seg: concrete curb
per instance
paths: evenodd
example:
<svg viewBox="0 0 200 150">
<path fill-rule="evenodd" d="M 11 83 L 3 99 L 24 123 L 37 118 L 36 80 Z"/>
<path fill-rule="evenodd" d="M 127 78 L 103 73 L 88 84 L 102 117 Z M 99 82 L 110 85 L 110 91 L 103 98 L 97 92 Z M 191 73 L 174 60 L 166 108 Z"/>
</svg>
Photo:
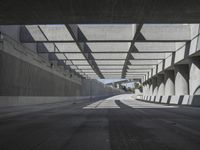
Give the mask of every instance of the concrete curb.
<svg viewBox="0 0 200 150">
<path fill-rule="evenodd" d="M 176 96 L 172 95 L 166 96 L 151 96 L 147 95 L 145 96 L 137 96 L 137 99 L 140 100 L 152 103 L 156 103 L 172 105 L 181 105 L 198 106 L 199 108 L 200 104 L 200 95 L 184 95 Z"/>
</svg>

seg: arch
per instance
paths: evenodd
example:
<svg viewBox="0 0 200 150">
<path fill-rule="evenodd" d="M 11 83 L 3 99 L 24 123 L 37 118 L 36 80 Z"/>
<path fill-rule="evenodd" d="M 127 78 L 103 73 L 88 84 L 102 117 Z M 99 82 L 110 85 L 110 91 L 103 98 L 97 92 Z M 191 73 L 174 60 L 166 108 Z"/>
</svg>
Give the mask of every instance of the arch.
<svg viewBox="0 0 200 150">
<path fill-rule="evenodd" d="M 198 86 L 194 92 L 194 95 L 200 95 L 200 86 Z"/>
</svg>

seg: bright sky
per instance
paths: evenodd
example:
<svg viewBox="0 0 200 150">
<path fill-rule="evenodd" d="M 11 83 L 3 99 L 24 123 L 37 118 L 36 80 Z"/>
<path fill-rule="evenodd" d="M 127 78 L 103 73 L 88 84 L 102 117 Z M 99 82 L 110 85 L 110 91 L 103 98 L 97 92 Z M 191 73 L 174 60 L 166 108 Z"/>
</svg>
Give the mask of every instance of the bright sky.
<svg viewBox="0 0 200 150">
<path fill-rule="evenodd" d="M 118 81 L 122 81 L 126 79 L 99 79 L 97 80 L 105 84 L 114 82 Z"/>
<path fill-rule="evenodd" d="M 97 80 L 105 84 L 114 82 L 118 81 L 122 81 L 126 79 L 99 79 Z M 123 84 L 127 87 L 132 87 L 130 88 L 134 87 L 134 82 L 129 82 L 131 83 Z"/>
</svg>

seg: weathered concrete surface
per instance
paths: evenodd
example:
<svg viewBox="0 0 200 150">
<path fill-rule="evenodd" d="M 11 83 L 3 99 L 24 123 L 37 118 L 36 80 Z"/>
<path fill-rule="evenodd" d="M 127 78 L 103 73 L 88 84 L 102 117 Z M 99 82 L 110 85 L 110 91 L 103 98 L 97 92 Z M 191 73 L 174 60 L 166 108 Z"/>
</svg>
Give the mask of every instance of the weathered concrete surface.
<svg viewBox="0 0 200 150">
<path fill-rule="evenodd" d="M 162 96 L 158 95 L 156 96 L 148 95 L 144 95 L 142 96 L 138 96 L 137 99 L 144 101 L 149 101 L 153 103 L 159 103 L 173 105 L 185 105 L 199 107 L 200 105 L 200 95 L 171 95 L 165 96 L 167 95 Z"/>
<path fill-rule="evenodd" d="M 118 89 L 114 88 L 112 88 L 101 83 L 94 79 L 84 79 L 86 80 L 82 80 L 81 87 L 81 94 L 82 96 L 86 96 L 90 95 L 91 96 L 101 96 L 103 95 L 118 94 L 123 92 Z"/>
<path fill-rule="evenodd" d="M 200 95 L 200 76 L 199 78 L 200 72 L 200 57 L 193 57 L 195 58 L 191 58 L 190 68 L 189 73 L 190 77 L 189 80 L 190 91 L 190 95 Z"/>
<path fill-rule="evenodd" d="M 123 96 L 107 101 L 103 101 L 99 107 L 103 107 L 105 108 L 82 109 L 87 106 L 88 106 L 92 103 L 88 101 L 84 101 L 75 104 L 71 103 L 59 103 L 43 105 L 2 108 L 0 110 L 0 149 L 5 150 L 25 150 L 29 149 L 42 150 L 46 149 L 51 150 L 87 150 L 91 149 L 100 150 L 128 150 L 132 149 L 151 150 L 159 149 L 182 150 L 186 150 L 190 149 L 194 150 L 198 150 L 200 145 L 200 120 L 199 122 L 200 109 L 191 107 L 179 107 L 181 108 L 146 103 L 132 100 L 125 100 L 127 96 Z M 116 105 L 120 108 L 112 108 L 113 105 Z"/>
<path fill-rule="evenodd" d="M 94 80 L 87 79 L 83 79 L 71 72 L 67 71 L 62 68 L 64 66 L 57 66 L 57 60 L 52 68 L 49 61 L 49 60 L 43 57 L 40 57 L 36 52 L 36 47 L 33 45 L 29 45 L 28 49 L 26 43 L 25 47 L 20 41 L 20 37 L 19 32 L 20 26 L 0 26 L 0 31 L 7 33 L 2 35 L 3 39 L 2 37 L 0 44 L 0 95 L 3 96 L 69 96 L 88 96 L 93 97 L 106 96 L 121 93 L 122 91 L 105 86 L 101 83 Z"/>
<path fill-rule="evenodd" d="M 157 78 L 155 76 L 152 80 L 153 89 L 152 93 L 153 92 L 152 94 L 155 95 L 157 95 L 158 86 L 157 85 Z"/>
<path fill-rule="evenodd" d="M 174 52 L 173 52 L 169 55 L 153 69 L 149 72 L 149 76 L 146 76 L 145 80 L 143 82 L 145 83 L 155 77 L 159 74 L 164 74 L 165 78 L 165 84 L 164 82 L 165 90 L 165 96 L 163 101 L 166 102 L 169 97 L 172 97 L 174 101 L 178 102 L 179 98 L 177 97 L 182 96 L 188 96 L 192 97 L 194 95 L 200 95 L 199 88 L 200 84 L 200 80 L 199 75 L 200 74 L 199 69 L 200 60 L 199 53 L 200 48 L 199 31 L 199 24 L 190 24 L 189 30 L 187 26 L 183 25 L 181 29 L 181 26 L 177 27 L 177 31 L 173 32 L 174 33 L 176 34 L 173 35 L 178 35 L 181 39 L 180 34 L 175 33 L 176 32 L 180 29 L 182 33 L 184 38 L 186 38 L 190 35 L 191 39 L 183 44 L 182 42 L 175 43 Z M 168 33 L 166 32 L 170 29 L 164 25 L 165 27 L 165 33 L 163 37 L 172 39 L 176 37 L 177 38 L 176 36 L 170 37 Z M 151 25 L 150 26 L 146 25 L 147 27 L 144 28 L 156 30 L 155 26 Z M 195 105 L 197 105 L 198 101 L 196 97 L 191 99 L 190 97 L 191 101 L 195 100 Z M 146 96 L 152 96 L 147 92 L 143 94 Z M 159 34 L 154 34 L 152 33 L 154 38 L 154 36 L 159 36 Z M 146 36 L 150 37 L 150 31 Z M 157 99 L 158 99 L 159 94 L 158 92 Z M 161 52 L 163 50 L 157 50 Z M 161 31 L 163 30 L 160 27 Z"/>
<path fill-rule="evenodd" d="M 71 96 L 80 95 L 81 93 L 81 85 L 70 81 L 70 80 L 65 79 L 57 76 L 52 73 L 46 71 L 42 69 L 30 64 L 1 51 L 0 52 L 0 95 L 9 96 L 63 96 Z"/>
<path fill-rule="evenodd" d="M 0 6 L 0 12 L 1 16 L 0 21 L 1 24 L 45 24 L 52 23 L 50 24 L 71 23 L 131 23 L 135 22 L 162 23 L 160 22 L 166 23 L 193 22 L 200 22 L 200 13 L 199 9 L 200 5 L 197 0 L 193 0 L 189 1 L 185 0 L 168 1 L 164 0 L 147 0 L 143 1 L 139 0 L 119 0 L 115 2 L 111 0 L 101 0 L 101 2 L 96 0 L 88 0 L 83 2 L 82 0 L 68 1 L 52 1 L 50 4 L 48 0 L 38 1 L 40 0 L 29 1 L 23 0 L 19 1 L 3 0 Z"/>
<path fill-rule="evenodd" d="M 179 65 L 175 66 L 175 94 L 176 96 L 183 95 L 188 95 L 189 93 L 189 65 Z"/>
<path fill-rule="evenodd" d="M 151 78 L 148 82 L 149 86 L 149 95 L 152 95 L 153 93 L 153 87 L 152 80 Z"/>
<path fill-rule="evenodd" d="M 0 96 L 0 108 L 5 107 L 13 107 L 29 105 L 37 105 L 46 104 L 63 102 L 71 103 L 75 103 L 80 102 L 84 100 L 90 100 L 92 101 L 106 98 L 117 94 L 108 93 L 104 93 L 104 94 L 95 95 L 93 94 L 85 96 Z"/>
<path fill-rule="evenodd" d="M 165 95 L 174 95 L 175 93 L 174 78 L 174 71 L 172 70 L 169 70 L 165 71 Z"/>
<path fill-rule="evenodd" d="M 164 80 L 164 75 L 162 74 L 158 74 L 157 77 L 157 81 L 158 91 L 158 95 L 164 95 L 165 91 L 165 87 L 164 83 L 165 85 Z"/>
<path fill-rule="evenodd" d="M 23 61 L 0 50 L 0 95 L 3 96 L 100 96 L 109 95 L 113 93 L 120 93 L 119 89 L 114 89 L 110 87 L 105 86 L 95 80 L 82 79 L 81 83 L 76 83 L 67 79 L 55 75 L 55 74 L 46 71 L 38 67 Z"/>
<path fill-rule="evenodd" d="M 147 85 L 146 83 L 145 83 L 143 83 L 143 94 L 146 95 L 147 95 L 147 90 L 148 92 Z"/>
</svg>

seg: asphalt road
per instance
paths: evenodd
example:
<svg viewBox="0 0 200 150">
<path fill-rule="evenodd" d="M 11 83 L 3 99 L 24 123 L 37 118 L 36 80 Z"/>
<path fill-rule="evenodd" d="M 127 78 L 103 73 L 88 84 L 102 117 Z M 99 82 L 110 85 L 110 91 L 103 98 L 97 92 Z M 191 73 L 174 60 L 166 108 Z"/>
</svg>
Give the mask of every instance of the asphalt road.
<svg viewBox="0 0 200 150">
<path fill-rule="evenodd" d="M 200 150 L 200 108 L 190 107 L 179 107 L 145 103 L 140 101 L 130 99 L 130 95 L 121 95 L 105 100 L 101 100 L 96 102 L 86 101 L 79 103 L 58 103 L 38 105 L 28 106 L 9 107 L 0 109 L 0 150 Z"/>
</svg>

